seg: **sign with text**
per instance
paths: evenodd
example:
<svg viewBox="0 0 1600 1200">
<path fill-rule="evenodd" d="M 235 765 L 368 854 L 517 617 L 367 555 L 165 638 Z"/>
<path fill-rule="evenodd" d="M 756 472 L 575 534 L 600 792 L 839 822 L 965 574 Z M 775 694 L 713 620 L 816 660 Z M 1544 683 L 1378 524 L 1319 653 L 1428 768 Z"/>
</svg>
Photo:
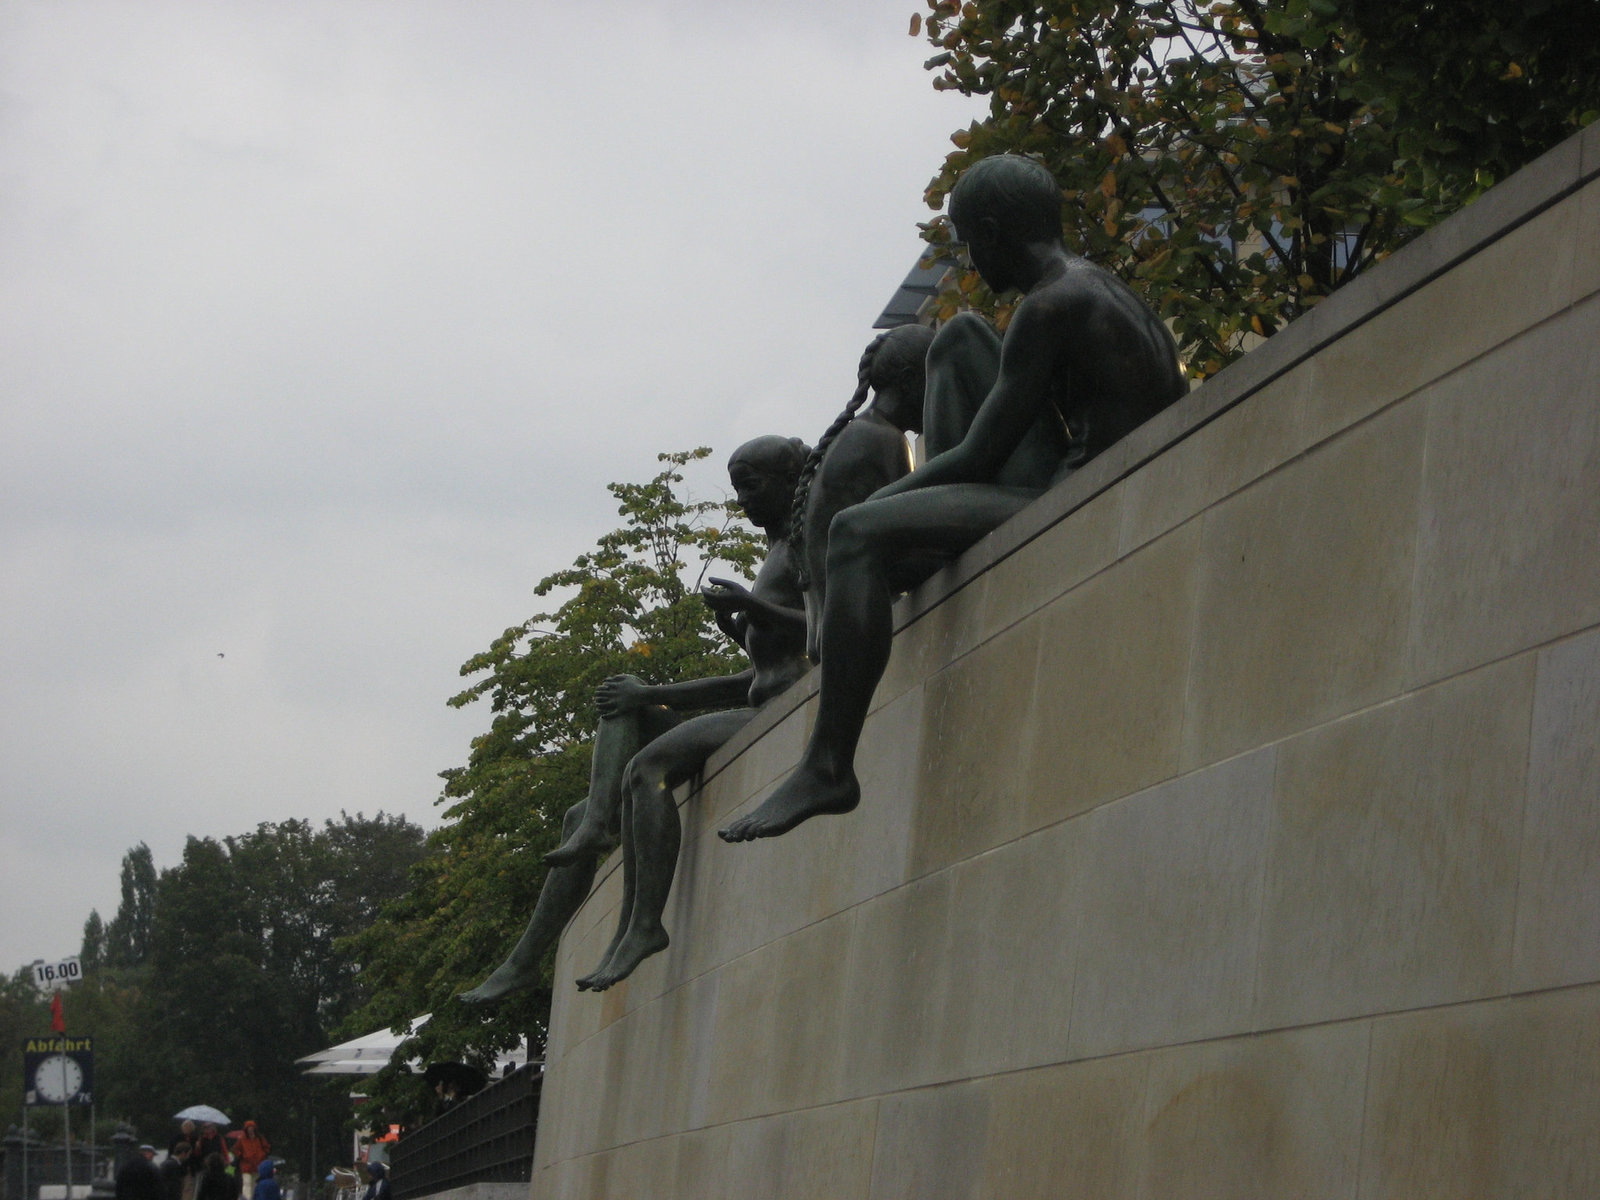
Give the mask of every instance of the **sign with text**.
<svg viewBox="0 0 1600 1200">
<path fill-rule="evenodd" d="M 70 1104 L 87 1105 L 93 1102 L 93 1056 L 92 1037 L 54 1037 L 25 1038 L 23 1046 L 24 1104 L 31 1106 Z"/>
<path fill-rule="evenodd" d="M 78 956 L 72 956 L 53 963 L 38 961 L 31 965 L 36 987 L 41 991 L 48 992 L 81 981 L 82 971 Z"/>
</svg>

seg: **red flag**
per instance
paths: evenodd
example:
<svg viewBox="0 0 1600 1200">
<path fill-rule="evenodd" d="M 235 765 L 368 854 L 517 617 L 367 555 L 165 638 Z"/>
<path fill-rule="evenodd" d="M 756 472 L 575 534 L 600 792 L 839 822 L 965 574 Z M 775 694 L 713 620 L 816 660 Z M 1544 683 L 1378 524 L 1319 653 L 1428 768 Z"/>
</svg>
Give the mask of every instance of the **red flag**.
<svg viewBox="0 0 1600 1200">
<path fill-rule="evenodd" d="M 57 991 L 53 996 L 51 1004 L 52 1029 L 55 1034 L 65 1034 L 65 1025 L 61 992 Z"/>
</svg>

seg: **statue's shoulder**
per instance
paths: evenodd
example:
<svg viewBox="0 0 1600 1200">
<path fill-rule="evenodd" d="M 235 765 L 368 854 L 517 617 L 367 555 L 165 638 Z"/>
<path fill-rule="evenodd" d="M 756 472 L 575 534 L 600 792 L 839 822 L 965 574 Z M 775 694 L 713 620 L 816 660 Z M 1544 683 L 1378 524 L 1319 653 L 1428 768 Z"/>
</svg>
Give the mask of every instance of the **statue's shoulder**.
<svg viewBox="0 0 1600 1200">
<path fill-rule="evenodd" d="M 904 433 L 870 411 L 853 420 L 840 432 L 823 460 L 824 470 L 832 459 L 839 462 L 864 454 L 876 455 L 886 448 L 898 448 L 904 446 Z"/>
</svg>

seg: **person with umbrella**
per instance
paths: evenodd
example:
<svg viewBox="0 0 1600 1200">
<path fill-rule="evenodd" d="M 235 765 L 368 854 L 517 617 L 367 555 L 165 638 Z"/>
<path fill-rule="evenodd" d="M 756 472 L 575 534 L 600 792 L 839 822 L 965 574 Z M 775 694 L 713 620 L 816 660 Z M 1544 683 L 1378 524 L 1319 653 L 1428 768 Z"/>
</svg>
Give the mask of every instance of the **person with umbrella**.
<svg viewBox="0 0 1600 1200">
<path fill-rule="evenodd" d="M 225 1169 L 232 1160 L 224 1138 L 219 1130 L 217 1122 L 206 1120 L 202 1124 L 193 1148 L 191 1161 L 200 1160 L 202 1170 L 212 1153 L 218 1156 Z M 221 1123 L 227 1124 L 226 1116 Z"/>
<path fill-rule="evenodd" d="M 214 1152 L 221 1154 L 225 1167 L 229 1160 L 226 1144 L 218 1130 L 219 1125 L 224 1127 L 230 1123 L 229 1116 L 211 1105 L 197 1104 L 183 1109 L 174 1116 L 182 1122 L 182 1139 L 190 1144 L 191 1152 L 187 1165 L 189 1172 L 188 1182 L 184 1191 L 183 1200 L 194 1200 L 199 1177 L 204 1168 L 207 1155 Z M 196 1122 L 202 1123 L 197 1133 Z"/>
</svg>

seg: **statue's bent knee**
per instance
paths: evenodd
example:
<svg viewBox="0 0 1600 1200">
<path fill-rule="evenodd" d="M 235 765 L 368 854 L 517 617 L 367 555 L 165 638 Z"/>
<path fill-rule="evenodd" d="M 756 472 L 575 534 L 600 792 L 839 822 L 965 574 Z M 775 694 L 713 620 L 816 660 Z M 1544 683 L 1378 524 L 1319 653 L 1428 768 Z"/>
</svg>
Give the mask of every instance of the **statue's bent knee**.
<svg viewBox="0 0 1600 1200">
<path fill-rule="evenodd" d="M 929 366 L 934 366 L 952 359 L 964 357 L 974 348 L 980 346 L 991 347 L 997 338 L 993 330 L 977 313 L 963 312 L 953 317 L 938 330 L 928 351 Z"/>
</svg>

